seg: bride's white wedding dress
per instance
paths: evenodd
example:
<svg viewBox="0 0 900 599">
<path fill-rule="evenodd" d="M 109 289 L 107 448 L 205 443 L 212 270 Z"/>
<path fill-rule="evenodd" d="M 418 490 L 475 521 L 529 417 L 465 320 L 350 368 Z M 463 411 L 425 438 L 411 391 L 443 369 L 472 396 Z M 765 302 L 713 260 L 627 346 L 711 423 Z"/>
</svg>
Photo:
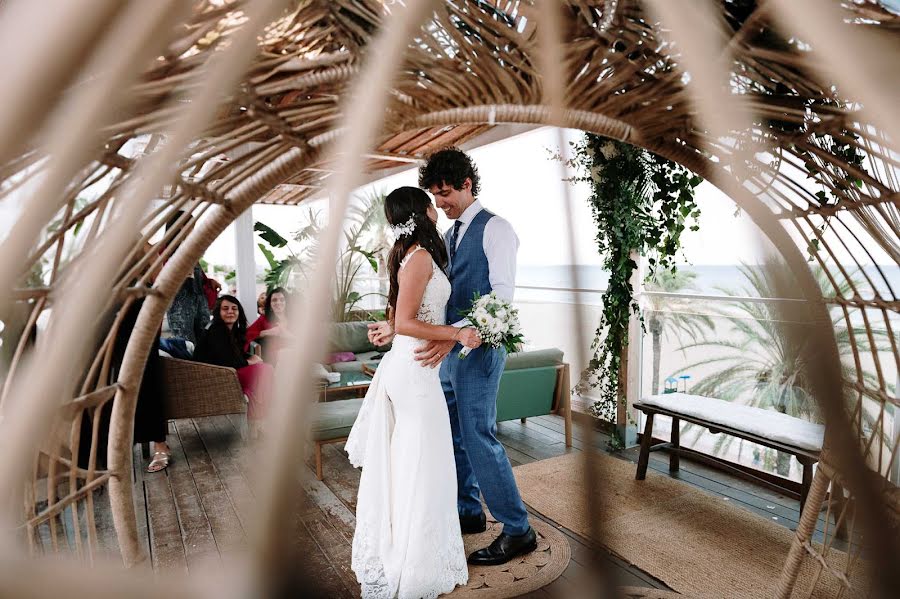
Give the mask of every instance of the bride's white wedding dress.
<svg viewBox="0 0 900 599">
<path fill-rule="evenodd" d="M 468 578 L 465 552 L 458 519 L 456 473 L 448 411 L 439 379 L 439 369 L 423 367 L 415 359 L 414 350 L 425 341 L 397 334 L 389 351 L 382 359 L 345 446 L 353 466 L 362 467 L 356 513 L 356 525 L 352 548 L 352 568 L 362 586 L 362 597 L 407 599 L 434 598 L 466 583 Z M 432 324 L 444 324 L 446 303 L 450 295 L 450 282 L 433 261 L 433 272 L 424 293 L 416 319 Z M 417 248 L 401 262 L 401 270 L 411 255 L 423 248 Z"/>
</svg>

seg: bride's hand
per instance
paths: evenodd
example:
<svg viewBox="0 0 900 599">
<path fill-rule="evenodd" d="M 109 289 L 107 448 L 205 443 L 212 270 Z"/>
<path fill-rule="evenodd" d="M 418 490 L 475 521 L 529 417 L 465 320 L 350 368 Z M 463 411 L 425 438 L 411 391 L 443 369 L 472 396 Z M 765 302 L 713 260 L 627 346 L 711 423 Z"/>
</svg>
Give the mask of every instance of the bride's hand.
<svg viewBox="0 0 900 599">
<path fill-rule="evenodd" d="M 394 333 L 389 322 L 385 321 L 381 321 L 374 323 L 370 323 L 368 326 L 367 336 L 370 342 L 377 346 L 381 346 L 391 342 L 394 335 Z"/>
<path fill-rule="evenodd" d="M 472 327 L 465 327 L 460 330 L 458 337 L 459 342 L 466 347 L 474 349 L 481 345 L 482 341 L 476 329 Z"/>
</svg>

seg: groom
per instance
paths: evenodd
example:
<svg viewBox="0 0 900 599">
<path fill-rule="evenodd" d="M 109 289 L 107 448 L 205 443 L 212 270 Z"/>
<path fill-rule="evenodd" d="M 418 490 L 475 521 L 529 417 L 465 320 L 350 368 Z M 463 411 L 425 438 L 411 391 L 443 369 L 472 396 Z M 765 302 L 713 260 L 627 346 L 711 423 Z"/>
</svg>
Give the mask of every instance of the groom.
<svg viewBox="0 0 900 599">
<path fill-rule="evenodd" d="M 458 487 L 458 507 L 461 529 L 464 534 L 486 531 L 486 521 L 479 494 L 483 496 L 493 516 L 503 524 L 503 531 L 489 546 L 474 552 L 467 560 L 473 565 L 498 565 L 536 549 L 536 535 L 529 523 L 505 450 L 496 437 L 496 404 L 499 381 L 505 366 L 506 351 L 482 345 L 462 360 L 457 357 L 461 346 L 454 341 L 429 341 L 416 356 L 426 367 L 441 364 L 440 377 L 448 407 L 453 438 Z M 469 156 L 456 148 L 448 148 L 433 154 L 419 172 L 419 185 L 434 195 L 437 206 L 455 223 L 445 236 L 450 263 L 451 294 L 447 307 L 446 322 L 463 327 L 460 314 L 469 311 L 475 292 L 484 295 L 492 291 L 510 302 L 513 297 L 518 239 L 507 221 L 483 209 L 477 198 L 480 181 L 476 166 Z M 370 325 L 369 337 L 377 346 L 389 342 L 393 334 L 387 322 Z"/>
<path fill-rule="evenodd" d="M 536 536 L 528 521 L 526 509 L 521 499 L 506 452 L 496 437 L 496 404 L 500 378 L 505 368 L 506 351 L 484 345 L 474 350 L 464 360 L 457 357 L 461 346 L 452 341 L 431 341 L 418 352 L 417 358 L 427 367 L 441 363 L 440 378 L 448 406 L 453 438 L 458 482 L 458 508 L 462 533 L 467 534 L 486 530 L 486 521 L 479 495 L 481 493 L 493 517 L 503 523 L 503 532 L 492 544 L 469 555 L 468 562 L 475 565 L 497 565 L 536 549 Z M 445 236 L 450 263 L 448 273 L 452 288 L 445 321 L 462 327 L 461 314 L 469 311 L 475 293 L 486 295 L 492 291 L 507 302 L 513 299 L 518 239 L 509 222 L 483 209 L 477 198 L 480 180 L 475 164 L 468 155 L 456 148 L 447 148 L 432 155 L 419 172 L 419 186 L 433 194 L 437 206 L 455 223 Z"/>
</svg>

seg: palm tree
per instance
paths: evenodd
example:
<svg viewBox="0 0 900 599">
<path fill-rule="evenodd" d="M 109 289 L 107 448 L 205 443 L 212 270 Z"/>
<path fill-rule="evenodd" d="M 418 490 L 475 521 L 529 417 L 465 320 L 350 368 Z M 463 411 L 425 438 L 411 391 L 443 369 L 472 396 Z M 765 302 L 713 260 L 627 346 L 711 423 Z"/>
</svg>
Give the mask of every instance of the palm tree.
<svg viewBox="0 0 900 599">
<path fill-rule="evenodd" d="M 687 300 L 670 298 L 653 295 L 644 295 L 644 308 L 646 327 L 652 337 L 652 353 L 653 357 L 651 390 L 653 394 L 659 393 L 660 365 L 662 338 L 673 336 L 681 342 L 683 334 L 692 339 L 700 337 L 704 331 L 713 329 L 713 322 L 709 316 L 690 313 L 690 309 Z M 645 281 L 645 290 L 672 293 L 684 290 L 698 290 L 695 281 L 697 273 L 681 270 L 658 270 Z"/>
<path fill-rule="evenodd" d="M 350 225 L 345 231 L 345 247 L 339 256 L 334 303 L 334 320 L 343 321 L 350 319 L 354 308 L 362 298 L 372 295 L 386 295 L 378 292 L 361 294 L 355 290 L 357 276 L 367 262 L 376 275 L 379 271 L 379 258 L 390 246 L 387 242 L 387 230 L 388 226 L 384 212 L 384 202 L 386 195 L 382 192 L 373 192 L 360 198 L 348 208 L 348 218 Z"/>
<path fill-rule="evenodd" d="M 730 325 L 723 338 L 704 338 L 681 346 L 679 350 L 706 349 L 711 356 L 686 365 L 683 370 L 713 366 L 718 369 L 693 384 L 693 393 L 732 401 L 739 400 L 755 407 L 770 409 L 796 417 L 814 421 L 818 420 L 815 402 L 811 396 L 811 386 L 803 359 L 805 336 L 797 333 L 805 325 L 785 320 L 781 310 L 771 303 L 745 300 L 728 304 L 730 308 L 717 311 Z M 750 297 L 779 297 L 780 287 L 770 267 L 753 267 L 743 264 L 738 268 L 747 282 L 740 290 L 718 289 L 728 295 Z M 840 356 L 850 374 L 852 363 L 851 332 L 855 338 L 858 350 L 865 351 L 869 349 L 865 336 L 847 328 L 843 315 L 835 311 L 832 322 Z M 815 266 L 812 272 L 824 295 L 852 296 L 851 282 L 844 282 L 835 289 L 820 266 Z M 784 476 L 789 475 L 790 455 L 779 452 L 777 456 L 777 473 Z M 726 450 L 735 438 L 722 435 L 713 449 L 717 454 Z M 886 331 L 874 331 L 876 342 L 888 340 Z M 854 272 L 851 276 L 853 286 L 859 289 L 863 286 Z M 875 379 L 870 372 L 863 375 L 869 381 Z M 889 351 L 889 347 L 878 347 L 878 351 Z"/>
</svg>

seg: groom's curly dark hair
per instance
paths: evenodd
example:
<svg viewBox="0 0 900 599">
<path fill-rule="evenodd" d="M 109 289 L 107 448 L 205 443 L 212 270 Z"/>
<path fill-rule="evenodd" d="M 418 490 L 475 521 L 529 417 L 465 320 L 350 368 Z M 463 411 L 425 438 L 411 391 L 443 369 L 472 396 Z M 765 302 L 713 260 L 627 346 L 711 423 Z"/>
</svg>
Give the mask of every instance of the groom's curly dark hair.
<svg viewBox="0 0 900 599">
<path fill-rule="evenodd" d="M 434 186 L 450 185 L 457 190 L 462 189 L 465 179 L 469 178 L 472 184 L 471 186 L 472 196 L 477 198 L 480 188 L 480 178 L 476 165 L 469 155 L 457 148 L 452 146 L 443 149 L 431 155 L 423 166 L 419 170 L 419 186 L 426 190 Z"/>
</svg>

